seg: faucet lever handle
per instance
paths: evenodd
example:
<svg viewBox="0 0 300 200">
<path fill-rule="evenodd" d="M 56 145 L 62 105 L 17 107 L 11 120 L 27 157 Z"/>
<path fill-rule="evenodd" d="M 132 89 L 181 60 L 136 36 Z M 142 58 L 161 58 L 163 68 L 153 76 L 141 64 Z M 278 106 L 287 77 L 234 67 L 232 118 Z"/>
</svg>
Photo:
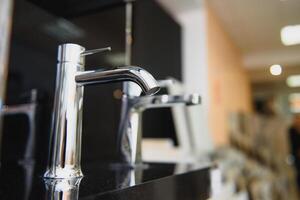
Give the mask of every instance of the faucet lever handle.
<svg viewBox="0 0 300 200">
<path fill-rule="evenodd" d="M 106 48 L 101 48 L 89 50 L 87 50 L 81 53 L 82 56 L 91 55 L 97 53 L 99 53 L 107 51 L 111 51 L 111 47 L 104 47 Z"/>
</svg>

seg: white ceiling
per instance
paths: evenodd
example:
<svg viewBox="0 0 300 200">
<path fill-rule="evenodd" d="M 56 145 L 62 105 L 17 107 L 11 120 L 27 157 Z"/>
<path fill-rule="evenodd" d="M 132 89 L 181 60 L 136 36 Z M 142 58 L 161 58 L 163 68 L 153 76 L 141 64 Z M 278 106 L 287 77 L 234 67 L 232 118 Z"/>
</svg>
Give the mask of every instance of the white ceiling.
<svg viewBox="0 0 300 200">
<path fill-rule="evenodd" d="M 245 65 L 249 68 L 268 67 L 272 64 L 277 63 L 286 66 L 300 66 L 300 45 L 287 47 L 282 44 L 280 38 L 280 29 L 286 25 L 300 24 L 300 0 L 207 0 L 206 2 L 215 12 L 218 16 L 226 30 L 243 53 Z"/>
</svg>

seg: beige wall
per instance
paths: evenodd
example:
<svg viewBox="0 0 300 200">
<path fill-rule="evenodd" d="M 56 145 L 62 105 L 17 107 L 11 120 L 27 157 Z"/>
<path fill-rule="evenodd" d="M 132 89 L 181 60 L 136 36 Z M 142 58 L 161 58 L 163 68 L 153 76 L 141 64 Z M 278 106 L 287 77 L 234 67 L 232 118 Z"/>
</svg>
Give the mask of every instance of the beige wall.
<svg viewBox="0 0 300 200">
<path fill-rule="evenodd" d="M 238 48 L 234 44 L 229 36 L 223 28 L 218 18 L 209 7 L 206 7 L 206 21 L 208 57 L 207 64 L 208 62 L 209 92 L 210 99 L 209 112 L 209 117 L 210 129 L 213 135 L 213 138 L 216 145 L 222 145 L 228 143 L 228 123 L 227 123 L 229 112 L 242 111 L 250 112 L 252 108 L 251 98 L 250 83 L 246 72 L 243 67 L 241 54 Z"/>
</svg>

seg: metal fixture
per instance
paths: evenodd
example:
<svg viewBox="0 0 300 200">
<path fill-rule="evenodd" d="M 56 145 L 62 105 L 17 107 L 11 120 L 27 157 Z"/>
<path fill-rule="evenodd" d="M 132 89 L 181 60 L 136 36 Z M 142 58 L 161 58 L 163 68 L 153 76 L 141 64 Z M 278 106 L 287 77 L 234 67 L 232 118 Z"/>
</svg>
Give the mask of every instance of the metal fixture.
<svg viewBox="0 0 300 200">
<path fill-rule="evenodd" d="M 82 177 L 78 177 L 80 178 L 66 179 L 45 179 L 46 195 L 46 199 L 53 200 L 78 200 L 79 198 L 79 190 L 80 184 Z"/>
<path fill-rule="evenodd" d="M 147 94 L 154 94 L 159 90 L 159 86 L 153 76 L 142 68 L 133 66 L 119 67 L 109 70 L 84 71 L 85 56 L 96 53 L 110 50 L 110 48 L 106 48 L 87 51 L 82 46 L 75 44 L 64 44 L 59 46 L 58 53 L 57 75 L 55 97 L 54 107 L 53 112 L 52 135 L 49 165 L 44 177 L 49 178 L 71 178 L 83 176 L 80 165 L 81 155 L 82 116 L 83 94 L 84 86 L 94 84 L 100 84 L 124 81 L 129 81 L 137 83 L 142 90 Z"/>
<path fill-rule="evenodd" d="M 124 94 L 122 100 L 121 120 L 120 122 L 118 138 L 118 149 L 121 157 L 120 159 L 132 167 L 142 164 L 141 153 L 141 133 L 142 129 L 141 125 L 142 115 L 143 110 L 151 108 L 164 107 L 172 107 L 176 105 L 187 105 L 198 104 L 200 103 L 200 99 L 199 95 L 181 96 L 162 95 L 149 98 L 145 97 L 140 97 L 141 91 L 135 83 L 129 82 L 123 82 L 123 90 Z M 127 0 L 126 3 L 125 43 L 125 61 L 126 65 L 131 65 L 132 45 L 134 39 L 132 34 L 133 18 L 133 0 Z M 172 78 L 167 80 L 161 81 L 159 83 L 160 87 L 167 87 L 175 82 Z"/>
<path fill-rule="evenodd" d="M 122 112 L 119 130 L 119 144 L 118 146 L 121 160 L 126 163 L 131 167 L 135 167 L 142 166 L 141 146 L 142 132 L 142 115 L 143 111 L 147 109 L 167 107 L 171 107 L 180 105 L 187 106 L 200 104 L 201 100 L 200 96 L 198 94 L 186 95 L 168 95 L 146 96 L 139 97 L 134 95 L 139 95 L 139 89 L 132 84 L 129 85 L 127 93 L 133 95 L 123 95 L 122 102 L 123 103 Z M 158 82 L 161 87 L 165 87 L 172 83 L 172 80 L 166 80 Z"/>
</svg>

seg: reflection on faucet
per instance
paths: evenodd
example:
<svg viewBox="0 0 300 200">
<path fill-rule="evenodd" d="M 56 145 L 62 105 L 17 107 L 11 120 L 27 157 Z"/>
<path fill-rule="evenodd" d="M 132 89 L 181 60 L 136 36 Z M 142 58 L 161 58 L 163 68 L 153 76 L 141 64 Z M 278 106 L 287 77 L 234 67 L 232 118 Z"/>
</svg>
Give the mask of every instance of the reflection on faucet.
<svg viewBox="0 0 300 200">
<path fill-rule="evenodd" d="M 82 177 L 78 177 L 80 178 L 64 179 L 44 179 L 46 188 L 46 200 L 78 200 L 79 198 L 79 188 Z"/>
<path fill-rule="evenodd" d="M 118 170 L 116 175 L 117 183 L 118 184 L 120 188 L 125 188 L 137 185 L 138 184 L 142 183 L 143 174 L 143 170 L 145 169 L 140 168 L 132 169 L 125 167 L 124 170 Z"/>
<path fill-rule="evenodd" d="M 147 96 L 139 97 L 135 96 L 123 95 L 122 104 L 122 113 L 120 125 L 119 130 L 119 144 L 118 146 L 121 160 L 133 167 L 142 165 L 141 151 L 142 129 L 142 114 L 144 110 L 153 108 L 172 107 L 178 105 L 185 105 L 187 106 L 200 104 L 201 100 L 199 94 L 193 94 L 191 95 L 167 95 Z M 136 91 L 128 91 L 127 90 L 127 94 L 133 94 L 138 95 L 137 89 L 130 84 L 131 87 L 127 87 L 128 90 L 131 88 Z M 172 83 L 172 79 L 167 81 L 160 81 L 159 84 L 164 87 Z"/>
<path fill-rule="evenodd" d="M 86 52 L 84 47 L 74 44 L 64 44 L 59 46 L 56 89 L 53 115 L 52 134 L 51 154 L 48 169 L 44 176 L 50 178 L 64 178 L 81 177 L 82 175 L 80 164 L 81 154 L 82 107 L 83 105 L 83 86 L 94 84 L 99 84 L 123 81 L 129 81 L 137 83 L 142 88 L 146 94 L 155 94 L 159 89 L 156 81 L 150 73 L 139 67 L 135 67 L 129 66 L 116 68 L 108 70 L 84 71 L 84 59 L 86 55 L 103 51 L 103 49 L 99 49 Z"/>
</svg>

